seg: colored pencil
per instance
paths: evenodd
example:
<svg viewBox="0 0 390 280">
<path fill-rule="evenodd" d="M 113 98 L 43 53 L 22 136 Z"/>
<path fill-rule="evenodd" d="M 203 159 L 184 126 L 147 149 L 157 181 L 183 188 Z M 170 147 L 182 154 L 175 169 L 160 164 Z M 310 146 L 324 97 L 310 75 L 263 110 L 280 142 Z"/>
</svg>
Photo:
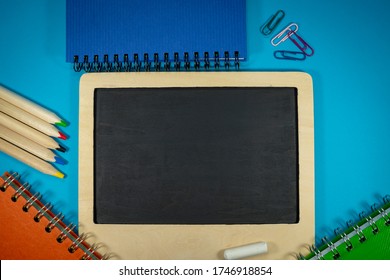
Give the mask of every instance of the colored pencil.
<svg viewBox="0 0 390 280">
<path fill-rule="evenodd" d="M 65 161 L 60 157 L 55 154 L 50 150 L 21 135 L 5 127 L 0 124 L 0 137 L 14 145 L 19 147 L 24 150 L 46 161 L 62 164 L 65 164 Z"/>
<path fill-rule="evenodd" d="M 9 103 L 2 99 L 0 99 L 0 111 L 24 123 L 49 136 L 56 137 L 65 140 L 68 138 L 52 125 L 33 115 Z"/>
<path fill-rule="evenodd" d="M 0 87 L 0 98 L 14 105 L 47 122 L 53 124 L 61 126 L 67 126 L 67 123 L 59 117 L 54 113 L 27 99 L 1 86 Z"/>
<path fill-rule="evenodd" d="M 54 176 L 60 178 L 64 178 L 64 174 L 59 171 L 52 166 L 48 163 L 29 153 L 4 140 L 4 139 L 0 138 L 0 150 L 12 157 L 30 166 L 43 173 Z"/>
<path fill-rule="evenodd" d="M 54 149 L 61 152 L 65 152 L 67 149 L 57 142 L 52 138 L 42 133 L 7 115 L 1 112 L 0 113 L 0 123 L 4 126 L 13 131 L 28 138 L 33 141 L 42 146 L 49 149 Z"/>
</svg>

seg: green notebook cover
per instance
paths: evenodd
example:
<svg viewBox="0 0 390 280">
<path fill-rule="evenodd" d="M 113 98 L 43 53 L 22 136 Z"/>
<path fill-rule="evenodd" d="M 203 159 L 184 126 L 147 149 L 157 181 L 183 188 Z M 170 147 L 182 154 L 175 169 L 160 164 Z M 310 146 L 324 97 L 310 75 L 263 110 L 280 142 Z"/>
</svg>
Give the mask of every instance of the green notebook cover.
<svg viewBox="0 0 390 280">
<path fill-rule="evenodd" d="M 349 222 L 348 227 L 345 231 L 335 230 L 337 236 L 330 240 L 323 238 L 323 244 L 319 247 L 311 246 L 310 253 L 306 256 L 299 255 L 299 259 L 308 260 L 390 260 L 390 195 L 383 198 L 384 204 L 378 207 L 376 204 L 372 207 L 372 213 L 369 215 L 360 214 L 360 219 L 357 223 L 353 224 Z"/>
</svg>

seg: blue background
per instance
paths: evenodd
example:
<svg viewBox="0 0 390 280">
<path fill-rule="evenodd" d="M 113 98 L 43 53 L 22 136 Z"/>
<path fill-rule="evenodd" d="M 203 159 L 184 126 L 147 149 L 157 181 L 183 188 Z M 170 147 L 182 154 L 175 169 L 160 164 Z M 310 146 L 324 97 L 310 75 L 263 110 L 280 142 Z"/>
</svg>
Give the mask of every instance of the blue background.
<svg viewBox="0 0 390 280">
<path fill-rule="evenodd" d="M 324 235 L 332 236 L 333 228 L 344 226 L 347 219 L 355 219 L 361 210 L 369 211 L 371 203 L 379 202 L 382 196 L 389 194 L 390 170 L 389 122 L 390 116 L 389 72 L 390 60 L 389 19 L 390 1 L 382 0 L 343 0 L 320 1 L 298 0 L 293 1 L 271 0 L 247 0 L 247 29 L 248 59 L 240 68 L 253 71 L 283 71 L 292 70 L 305 71 L 312 75 L 314 84 L 315 134 L 315 171 L 316 237 L 317 241 Z M 78 223 L 78 88 L 81 73 L 73 72 L 71 64 L 65 63 L 65 0 L 54 1 L 50 0 L 16 0 L 10 1 L 0 0 L 0 83 L 28 98 L 54 111 L 71 124 L 62 130 L 69 136 L 69 140 L 60 142 L 70 150 L 63 155 L 69 164 L 58 168 L 68 176 L 62 180 L 40 173 L 1 153 L 0 158 L 1 173 L 7 170 L 17 171 L 44 196 L 43 201 L 50 201 L 55 204 L 54 212 L 64 212 L 66 222 Z M 281 8 L 287 13 L 278 30 L 293 21 L 299 25 L 299 33 L 315 50 L 315 54 L 302 62 L 277 60 L 273 56 L 273 50 L 298 50 L 289 40 L 275 48 L 270 43 L 270 38 L 260 34 L 259 29 L 269 16 Z"/>
</svg>

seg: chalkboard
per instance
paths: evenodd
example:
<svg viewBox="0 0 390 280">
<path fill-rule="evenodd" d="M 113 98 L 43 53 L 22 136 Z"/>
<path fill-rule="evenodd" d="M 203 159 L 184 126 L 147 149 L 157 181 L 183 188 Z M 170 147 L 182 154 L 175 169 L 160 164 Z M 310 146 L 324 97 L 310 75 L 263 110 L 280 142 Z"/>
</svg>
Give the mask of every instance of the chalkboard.
<svg viewBox="0 0 390 280">
<path fill-rule="evenodd" d="M 293 87 L 162 87 L 156 88 L 95 88 L 94 96 L 94 222 L 100 224 L 291 224 L 299 222 L 299 182 L 297 89 Z"/>
</svg>

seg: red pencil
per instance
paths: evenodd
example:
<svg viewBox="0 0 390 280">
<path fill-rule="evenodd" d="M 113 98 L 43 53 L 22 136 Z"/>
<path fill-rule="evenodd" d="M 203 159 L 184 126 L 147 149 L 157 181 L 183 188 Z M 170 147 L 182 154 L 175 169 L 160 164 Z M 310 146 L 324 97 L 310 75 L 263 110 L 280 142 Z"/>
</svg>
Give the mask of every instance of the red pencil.
<svg viewBox="0 0 390 280">
<path fill-rule="evenodd" d="M 9 103 L 2 99 L 0 99 L 0 111 L 8 115 L 13 118 L 18 120 L 33 128 L 47 135 L 65 140 L 68 138 L 54 126 L 55 125 L 50 124 L 43 120 L 17 107 L 10 103 Z"/>
</svg>

